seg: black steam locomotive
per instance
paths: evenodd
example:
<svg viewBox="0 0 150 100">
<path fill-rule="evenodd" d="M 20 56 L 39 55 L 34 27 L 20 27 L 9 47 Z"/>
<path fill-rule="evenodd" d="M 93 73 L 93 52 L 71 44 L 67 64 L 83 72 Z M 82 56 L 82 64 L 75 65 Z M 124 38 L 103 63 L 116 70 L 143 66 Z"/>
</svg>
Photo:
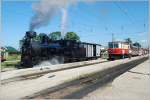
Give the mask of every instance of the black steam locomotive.
<svg viewBox="0 0 150 100">
<path fill-rule="evenodd" d="M 38 64 L 42 61 L 47 60 L 49 60 L 55 57 L 62 63 L 78 61 L 82 61 L 92 59 L 96 59 L 100 57 L 100 55 L 101 49 L 100 51 L 101 45 L 97 44 L 86 43 L 82 42 L 78 42 L 74 40 L 67 40 L 63 39 L 59 40 L 55 40 L 55 41 L 50 39 L 46 34 L 44 35 L 42 35 L 41 40 L 38 40 L 34 39 L 36 36 L 36 32 L 31 31 L 27 31 L 25 36 L 23 42 L 22 40 L 21 51 L 21 66 L 25 68 L 29 67 L 33 67 L 34 65 Z"/>
</svg>

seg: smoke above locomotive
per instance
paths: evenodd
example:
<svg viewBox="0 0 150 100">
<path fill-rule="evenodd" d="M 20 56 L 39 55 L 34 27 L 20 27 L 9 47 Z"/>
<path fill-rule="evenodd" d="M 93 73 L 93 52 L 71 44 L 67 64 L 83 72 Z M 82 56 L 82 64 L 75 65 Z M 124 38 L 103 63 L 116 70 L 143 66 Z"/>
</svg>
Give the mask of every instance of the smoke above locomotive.
<svg viewBox="0 0 150 100">
<path fill-rule="evenodd" d="M 29 30 L 32 31 L 41 27 L 47 26 L 50 22 L 53 17 L 59 12 L 61 11 L 62 13 L 61 31 L 62 36 L 66 35 L 65 34 L 66 21 L 67 19 L 66 20 L 67 16 L 67 7 L 70 5 L 75 3 L 77 1 L 75 0 L 41 0 L 40 2 L 36 3 L 33 4 L 33 10 L 35 14 L 33 16 L 30 23 Z"/>
<path fill-rule="evenodd" d="M 32 8 L 33 8 L 34 13 L 33 17 L 32 17 L 30 22 L 29 29 L 30 31 L 34 31 L 34 30 L 48 25 L 52 19 L 58 12 L 62 12 L 61 25 L 61 32 L 62 38 L 63 38 L 66 32 L 66 26 L 68 13 L 67 9 L 70 5 L 74 5 L 77 4 L 78 0 L 41 0 L 41 1 L 34 3 Z M 82 2 L 84 2 L 91 3 L 97 1 L 95 0 L 82 0 Z"/>
</svg>

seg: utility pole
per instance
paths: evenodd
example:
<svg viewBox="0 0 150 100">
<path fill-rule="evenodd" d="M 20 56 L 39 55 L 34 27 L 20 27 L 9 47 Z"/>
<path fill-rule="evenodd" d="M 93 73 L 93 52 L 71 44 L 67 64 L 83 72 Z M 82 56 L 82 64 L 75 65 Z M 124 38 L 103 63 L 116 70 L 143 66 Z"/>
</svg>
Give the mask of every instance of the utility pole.
<svg viewBox="0 0 150 100">
<path fill-rule="evenodd" d="M 112 42 L 114 42 L 114 33 L 112 33 Z"/>
<path fill-rule="evenodd" d="M 112 48 L 114 48 L 114 34 L 112 32 Z"/>
</svg>

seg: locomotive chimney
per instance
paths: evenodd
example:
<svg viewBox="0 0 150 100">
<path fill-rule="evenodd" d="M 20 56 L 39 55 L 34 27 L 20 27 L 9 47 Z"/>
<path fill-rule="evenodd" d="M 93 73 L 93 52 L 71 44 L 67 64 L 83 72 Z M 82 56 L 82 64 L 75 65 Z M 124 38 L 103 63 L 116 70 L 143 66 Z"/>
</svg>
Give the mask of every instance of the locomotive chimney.
<svg viewBox="0 0 150 100">
<path fill-rule="evenodd" d="M 32 31 L 27 31 L 26 34 L 27 37 L 31 38 L 36 37 L 36 32 Z"/>
</svg>

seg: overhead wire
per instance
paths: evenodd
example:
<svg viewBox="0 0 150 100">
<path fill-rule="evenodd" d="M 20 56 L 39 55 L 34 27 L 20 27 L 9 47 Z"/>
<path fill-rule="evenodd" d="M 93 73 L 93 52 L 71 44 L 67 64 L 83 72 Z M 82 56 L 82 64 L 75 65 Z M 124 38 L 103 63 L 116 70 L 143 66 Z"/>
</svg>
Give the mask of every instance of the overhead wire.
<svg viewBox="0 0 150 100">
<path fill-rule="evenodd" d="M 115 0 L 113 3 L 117 6 L 115 7 L 117 7 L 121 10 L 119 11 L 123 11 L 121 12 L 123 13 L 127 16 L 128 20 L 132 23 L 130 24 L 134 24 L 133 17 L 130 17 L 132 16 L 128 14 L 124 8 L 119 5 Z"/>
<path fill-rule="evenodd" d="M 123 13 L 124 14 L 125 14 L 128 19 L 132 25 L 133 23 L 134 25 L 133 17 L 130 17 L 132 16 L 128 14 L 124 8 L 120 6 L 117 2 L 113 2 Z M 91 22 L 89 25 L 87 23 L 83 23 L 75 26 L 80 27 L 81 27 L 81 26 L 85 28 L 85 29 L 82 29 L 84 30 L 86 29 L 87 30 L 91 31 L 92 33 L 94 30 L 95 29 L 90 27 L 90 29 L 85 26 L 89 26 L 90 25 L 91 26 L 94 26 L 98 24 L 93 24 L 92 22 L 92 25 L 91 24 Z M 94 20 L 92 20 L 92 19 L 88 17 L 83 14 L 82 15 L 83 18 L 81 19 L 85 19 L 89 21 L 89 22 Z M 86 35 L 81 35 L 81 37 L 89 37 L 99 35 L 97 34 L 90 34 Z M 109 32 L 109 30 L 111 34 L 112 33 L 114 32 L 110 31 L 110 26 L 109 28 L 106 24 L 106 26 L 104 26 L 105 30 Z M 77 11 L 76 12 L 75 14 L 78 16 L 81 16 L 81 13 Z M 138 33 L 143 33 L 141 32 L 128 32 L 129 34 L 132 33 L 132 34 L 135 33 L 135 34 Z M 121 25 L 121 30 L 124 30 L 125 26 L 123 25 Z M 95 16 L 95 18 L 98 18 L 98 16 Z M 80 31 L 78 32 L 82 32 L 82 30 L 78 30 Z M 84 9 L 80 9 L 80 11 L 82 10 Z M 73 25 L 73 21 L 71 24 Z"/>
<path fill-rule="evenodd" d="M 99 24 L 92 24 L 94 23 L 90 24 L 92 23 L 86 24 L 84 22 L 84 26 L 83 24 L 76 25 L 79 27 L 82 26 L 86 28 L 84 29 L 91 31 L 89 32 L 93 32 L 95 27 L 92 27 L 88 28 L 85 26 L 95 26 L 96 25 L 97 26 Z M 86 16 L 83 14 L 82 15 L 82 19 L 84 19 L 85 21 L 85 19 L 90 22 L 90 21 L 94 21 L 92 19 Z M 85 35 L 86 34 L 80 36 L 82 37 L 86 37 L 97 36 L 99 34 L 91 34 Z M 81 12 L 80 14 L 81 10 L 82 10 L 84 9 L 80 9 L 80 12 L 76 11 L 75 15 L 76 13 L 76 16 L 81 16 Z M 98 19 L 99 16 L 95 15 L 97 16 L 91 16 L 94 17 L 93 19 Z M 107 26 L 104 26 L 105 30 Z M 82 32 L 82 30 L 79 30 L 79 32 Z M 107 27 L 107 31 L 111 28 L 108 29 Z M 74 23 L 72 22 L 71 22 L 72 24 Z"/>
</svg>

